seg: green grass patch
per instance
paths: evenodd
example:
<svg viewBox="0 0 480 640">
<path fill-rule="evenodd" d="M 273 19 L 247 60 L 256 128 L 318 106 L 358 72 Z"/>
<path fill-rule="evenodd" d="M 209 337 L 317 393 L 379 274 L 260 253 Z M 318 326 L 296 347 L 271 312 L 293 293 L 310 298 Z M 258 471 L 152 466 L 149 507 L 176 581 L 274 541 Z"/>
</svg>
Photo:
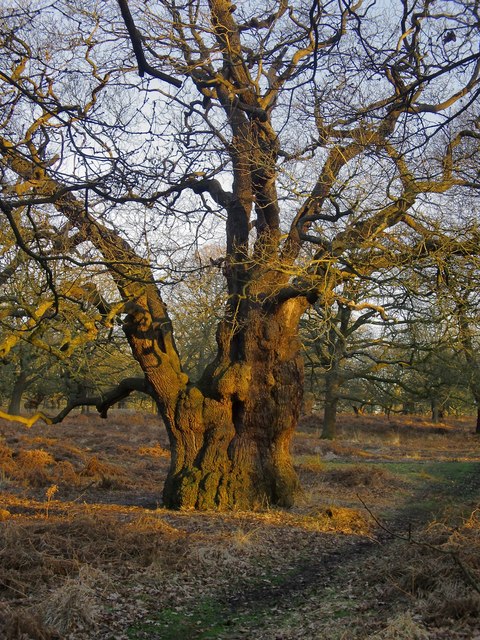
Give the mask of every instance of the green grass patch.
<svg viewBox="0 0 480 640">
<path fill-rule="evenodd" d="M 451 462 L 410 462 L 404 462 L 378 463 L 379 466 L 405 479 L 409 479 L 415 482 L 423 482 L 428 481 L 439 482 L 445 484 L 469 484 L 470 479 L 476 475 L 480 475 L 480 463 L 476 462 L 461 462 L 457 461 Z M 376 463 L 367 463 L 370 464 L 378 464 Z"/>
<path fill-rule="evenodd" d="M 212 640 L 219 638 L 228 638 L 231 632 L 255 623 L 257 617 L 254 612 L 240 613 L 230 611 L 224 606 L 212 599 L 207 598 L 190 609 L 183 608 L 171 609 L 164 609 L 147 621 L 137 623 L 128 629 L 127 635 L 130 640 Z"/>
<path fill-rule="evenodd" d="M 441 517 L 448 511 L 450 516 L 456 515 L 461 516 L 469 513 L 470 507 L 469 502 L 479 494 L 480 462 L 455 462 L 409 462 L 381 463 L 382 466 L 409 484 L 412 492 L 409 496 L 407 506 L 411 516 L 419 516 L 425 515 Z"/>
<path fill-rule="evenodd" d="M 181 608 L 175 609 L 164 609 L 148 621 L 137 623 L 128 630 L 127 635 L 132 640 L 161 638 L 163 640 L 183 640 L 192 639 L 205 640 L 215 638 L 226 626 L 221 620 L 221 609 L 212 601 L 208 600 L 199 604 L 190 610 Z"/>
<path fill-rule="evenodd" d="M 480 463 L 476 462 L 467 462 L 453 461 L 449 462 L 427 463 L 425 466 L 428 473 L 433 477 L 441 481 L 446 482 L 468 483 L 471 478 L 480 474 Z"/>
</svg>

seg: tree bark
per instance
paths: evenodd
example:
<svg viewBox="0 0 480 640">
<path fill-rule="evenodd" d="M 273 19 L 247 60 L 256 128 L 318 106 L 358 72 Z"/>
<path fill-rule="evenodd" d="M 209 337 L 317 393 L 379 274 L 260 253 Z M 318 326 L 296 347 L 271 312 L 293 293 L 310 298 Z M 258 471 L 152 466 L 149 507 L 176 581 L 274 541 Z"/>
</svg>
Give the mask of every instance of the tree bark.
<svg viewBox="0 0 480 640">
<path fill-rule="evenodd" d="M 18 415 L 21 410 L 21 403 L 23 395 L 29 384 L 26 373 L 22 370 L 19 374 L 15 380 L 12 390 L 8 407 L 8 413 L 12 415 Z"/>
<path fill-rule="evenodd" d="M 470 387 L 475 403 L 477 407 L 477 413 L 475 433 L 480 435 L 480 388 L 476 382 L 470 382 Z M 477 366 L 474 373 L 477 373 L 478 368 Z"/>
<path fill-rule="evenodd" d="M 471 321 L 468 316 L 468 291 L 464 291 L 464 297 L 457 301 L 457 310 L 460 338 L 464 357 L 470 373 L 469 378 L 469 386 L 477 407 L 476 434 L 480 434 L 480 386 L 478 383 L 480 371 L 479 361 L 477 351 L 474 345 L 473 335 Z"/>
<path fill-rule="evenodd" d="M 349 331 L 349 323 L 351 316 L 351 308 L 342 304 L 338 304 L 338 311 L 330 329 L 329 334 L 327 347 L 328 357 L 326 361 L 325 388 L 325 398 L 323 427 L 321 438 L 332 440 L 336 438 L 336 422 L 337 410 L 341 387 L 344 382 L 344 378 L 341 374 L 341 368 L 342 362 L 345 356 L 347 338 Z"/>
<path fill-rule="evenodd" d="M 445 410 L 443 405 L 437 397 L 433 397 L 431 400 L 432 422 L 436 424 L 437 423 L 444 418 L 445 414 Z"/>
<path fill-rule="evenodd" d="M 341 386 L 341 382 L 336 368 L 333 368 L 326 372 L 325 396 L 324 417 L 321 438 L 324 439 L 334 440 L 336 436 L 336 420 L 339 397 L 339 391 Z"/>
<path fill-rule="evenodd" d="M 198 386 L 187 386 L 178 399 L 173 421 L 166 416 L 166 422 L 172 444 L 172 461 L 163 493 L 165 505 L 172 508 L 226 508 L 251 509 L 274 505 L 292 507 L 299 485 L 290 457 L 290 444 L 301 410 L 303 391 L 303 365 L 297 337 L 298 313 L 294 313 L 296 318 L 290 326 L 282 324 L 294 305 L 291 300 L 279 311 L 269 314 L 252 311 L 247 322 L 231 342 L 228 338 L 232 326 L 224 322 L 219 331 L 219 352 L 225 354 L 222 344 L 230 343 L 228 358 L 220 356 Z"/>
</svg>

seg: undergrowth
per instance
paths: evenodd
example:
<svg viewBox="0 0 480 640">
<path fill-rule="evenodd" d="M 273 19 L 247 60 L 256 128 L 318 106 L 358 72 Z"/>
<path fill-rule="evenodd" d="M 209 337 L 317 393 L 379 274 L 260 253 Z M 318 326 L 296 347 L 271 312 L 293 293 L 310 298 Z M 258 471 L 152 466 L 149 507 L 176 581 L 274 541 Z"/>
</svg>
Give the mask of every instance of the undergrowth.
<svg viewBox="0 0 480 640">
<path fill-rule="evenodd" d="M 467 507 L 474 501 L 473 487 L 480 447 L 464 427 L 453 427 L 446 442 L 445 433 L 429 432 L 426 424 L 393 425 L 377 420 L 351 420 L 339 442 L 322 442 L 307 429 L 297 435 L 295 461 L 305 489 L 297 507 L 290 511 L 268 509 L 262 512 L 224 513 L 171 512 L 155 507 L 160 499 L 160 486 L 169 462 L 168 445 L 155 417 L 123 415 L 106 422 L 94 417 L 77 416 L 54 428 L 39 426 L 28 432 L 0 423 L 0 637 L 9 640 L 122 640 L 159 637 L 224 638 L 351 640 L 425 640 L 467 638 L 479 623 L 480 527 L 478 510 L 462 520 L 440 519 L 412 533 L 416 542 L 380 538 L 376 524 L 358 499 L 360 494 L 376 512 L 408 509 L 409 500 L 460 501 Z M 435 449 L 456 463 L 434 464 Z M 420 487 L 428 488 L 423 497 L 417 494 Z M 147 497 L 153 508 L 142 507 Z"/>
</svg>

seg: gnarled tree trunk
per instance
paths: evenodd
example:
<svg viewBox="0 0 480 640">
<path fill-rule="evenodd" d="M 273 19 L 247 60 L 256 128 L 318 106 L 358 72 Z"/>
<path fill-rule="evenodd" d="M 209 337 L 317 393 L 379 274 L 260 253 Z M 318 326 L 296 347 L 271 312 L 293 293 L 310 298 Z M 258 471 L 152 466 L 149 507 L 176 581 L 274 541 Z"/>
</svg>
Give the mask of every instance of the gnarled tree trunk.
<svg viewBox="0 0 480 640">
<path fill-rule="evenodd" d="M 257 508 L 272 505 L 291 506 L 298 489 L 298 480 L 291 461 L 290 444 L 300 413 L 303 391 L 303 362 L 300 356 L 297 332 L 300 308 L 296 301 L 291 301 L 268 313 L 250 308 L 241 326 L 235 331 L 231 322 L 222 322 L 218 332 L 219 354 L 198 385 L 188 384 L 181 387 L 173 403 L 160 403 L 161 411 L 170 437 L 172 454 L 171 465 L 163 493 L 166 506 L 176 508 Z M 155 389 L 155 379 L 149 379 Z"/>
</svg>

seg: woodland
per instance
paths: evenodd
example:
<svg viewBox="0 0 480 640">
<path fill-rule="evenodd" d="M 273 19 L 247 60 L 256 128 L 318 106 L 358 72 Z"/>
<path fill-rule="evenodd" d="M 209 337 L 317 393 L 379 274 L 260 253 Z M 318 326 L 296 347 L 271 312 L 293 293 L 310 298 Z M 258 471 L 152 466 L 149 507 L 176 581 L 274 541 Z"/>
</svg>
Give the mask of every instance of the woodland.
<svg viewBox="0 0 480 640">
<path fill-rule="evenodd" d="M 175 508 L 250 508 L 263 504 L 291 506 L 300 487 L 289 451 L 303 404 L 306 358 L 315 396 L 323 395 L 326 437 L 334 437 L 338 401 L 351 395 L 355 411 L 386 405 L 388 411 L 410 410 L 417 400 L 430 405 L 436 420 L 452 406 L 478 403 L 480 391 L 476 350 L 478 161 L 479 23 L 478 2 L 400 0 L 392 5 L 351 1 L 243 3 L 239 6 L 225 0 L 198 2 L 107 3 L 41 0 L 33 3 L 7 2 L 2 6 L 1 119 L 1 357 L 10 374 L 10 415 L 17 415 L 23 390 L 41 380 L 60 396 L 61 410 L 44 418 L 57 424 L 75 407 L 94 405 L 104 417 L 110 407 L 137 391 L 151 397 L 169 434 L 171 461 L 163 492 L 164 505 Z M 87 372 L 104 369 L 112 362 L 100 385 Z M 57 370 L 53 380 L 42 372 Z"/>
<path fill-rule="evenodd" d="M 468 640 L 479 634 L 480 592 L 478 485 L 480 469 L 480 273 L 479 269 L 480 9 L 479 0 L 244 0 L 3 0 L 0 13 L 0 636 L 12 640 L 184 638 L 366 640 Z"/>
</svg>

